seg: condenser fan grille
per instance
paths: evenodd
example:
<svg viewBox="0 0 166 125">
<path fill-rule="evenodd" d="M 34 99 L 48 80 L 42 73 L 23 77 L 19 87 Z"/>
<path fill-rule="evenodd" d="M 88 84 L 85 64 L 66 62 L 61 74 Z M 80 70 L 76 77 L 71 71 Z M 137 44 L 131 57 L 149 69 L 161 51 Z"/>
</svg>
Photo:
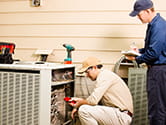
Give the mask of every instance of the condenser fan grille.
<svg viewBox="0 0 166 125">
<path fill-rule="evenodd" d="M 38 125 L 39 123 L 39 101 L 40 79 L 40 74 L 38 73 L 29 73 L 10 72 L 6 72 L 0 71 L 0 118 L 0 125 Z"/>
<path fill-rule="evenodd" d="M 147 105 L 147 100 L 146 83 L 146 75 L 147 69 L 143 68 L 129 68 L 128 85 L 130 89 L 133 99 L 134 111 L 134 116 L 132 121 L 132 125 L 148 125 L 149 123 L 147 114 L 148 110 Z"/>
</svg>

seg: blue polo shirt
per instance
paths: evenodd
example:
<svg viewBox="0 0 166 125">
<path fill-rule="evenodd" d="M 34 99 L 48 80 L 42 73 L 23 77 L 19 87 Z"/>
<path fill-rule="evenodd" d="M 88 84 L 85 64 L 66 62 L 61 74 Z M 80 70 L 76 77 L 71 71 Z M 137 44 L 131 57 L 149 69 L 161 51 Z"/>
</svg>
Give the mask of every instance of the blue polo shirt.
<svg viewBox="0 0 166 125">
<path fill-rule="evenodd" d="M 148 27 L 146 33 L 144 48 L 140 49 L 139 50 L 141 54 L 141 56 L 137 56 L 136 59 L 136 61 L 138 64 L 145 63 L 148 65 L 166 64 L 166 23 L 165 19 L 161 17 L 159 13 L 157 13 L 157 14 L 153 19 L 148 25 Z"/>
</svg>

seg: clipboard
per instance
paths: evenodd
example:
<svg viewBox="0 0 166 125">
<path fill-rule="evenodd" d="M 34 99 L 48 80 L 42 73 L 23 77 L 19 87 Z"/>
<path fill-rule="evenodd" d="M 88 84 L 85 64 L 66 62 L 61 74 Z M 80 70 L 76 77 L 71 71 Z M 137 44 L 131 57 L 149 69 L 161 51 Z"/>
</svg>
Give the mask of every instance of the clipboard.
<svg viewBox="0 0 166 125">
<path fill-rule="evenodd" d="M 121 51 L 122 54 L 128 56 L 141 56 L 141 54 L 137 52 L 132 50 L 127 50 L 129 51 Z"/>
</svg>

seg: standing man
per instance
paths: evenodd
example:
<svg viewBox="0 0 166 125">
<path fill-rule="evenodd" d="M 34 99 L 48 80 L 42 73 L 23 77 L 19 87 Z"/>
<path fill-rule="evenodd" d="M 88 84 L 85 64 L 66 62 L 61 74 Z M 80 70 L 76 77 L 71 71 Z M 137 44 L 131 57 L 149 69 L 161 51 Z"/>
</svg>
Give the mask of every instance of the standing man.
<svg viewBox="0 0 166 125">
<path fill-rule="evenodd" d="M 160 15 L 160 14 L 155 12 L 152 1 L 150 0 L 137 0 L 134 5 L 134 10 L 129 15 L 133 17 L 136 16 L 140 19 L 142 23 L 148 23 L 145 40 L 144 48 L 138 50 L 141 54 L 141 56 L 134 57 L 132 56 L 127 56 L 126 58 L 130 60 L 136 60 L 137 64 L 146 63 L 148 67 L 147 76 L 147 83 L 148 103 L 148 116 L 150 121 L 150 125 L 166 125 L 166 21 Z"/>
<path fill-rule="evenodd" d="M 132 97 L 128 87 L 127 86 L 123 80 L 117 75 L 111 71 L 102 68 L 103 66 L 101 62 L 97 58 L 93 57 L 89 57 L 82 63 L 82 67 L 79 72 L 80 73 L 86 73 L 87 77 L 89 77 L 92 81 L 96 81 L 96 86 L 90 96 L 86 99 L 79 98 L 73 97 L 72 100 L 77 103 L 73 104 L 74 103 L 68 103 L 74 107 L 74 108 L 72 112 L 72 118 L 74 118 L 74 114 L 78 111 L 78 116 L 82 125 L 130 125 L 130 124 L 132 120 L 133 106 Z"/>
</svg>

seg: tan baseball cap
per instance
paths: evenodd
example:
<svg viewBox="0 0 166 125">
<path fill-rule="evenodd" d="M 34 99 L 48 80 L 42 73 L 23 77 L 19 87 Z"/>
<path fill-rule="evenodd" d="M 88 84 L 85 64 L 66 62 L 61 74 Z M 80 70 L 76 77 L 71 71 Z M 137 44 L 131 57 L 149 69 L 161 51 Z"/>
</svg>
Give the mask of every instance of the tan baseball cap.
<svg viewBox="0 0 166 125">
<path fill-rule="evenodd" d="M 100 60 L 95 57 L 88 57 L 87 59 L 82 62 L 82 68 L 77 72 L 80 74 L 85 72 L 89 67 L 98 65 L 102 64 Z"/>
</svg>

